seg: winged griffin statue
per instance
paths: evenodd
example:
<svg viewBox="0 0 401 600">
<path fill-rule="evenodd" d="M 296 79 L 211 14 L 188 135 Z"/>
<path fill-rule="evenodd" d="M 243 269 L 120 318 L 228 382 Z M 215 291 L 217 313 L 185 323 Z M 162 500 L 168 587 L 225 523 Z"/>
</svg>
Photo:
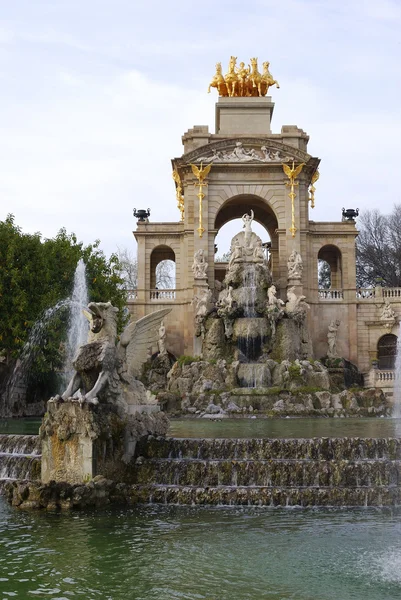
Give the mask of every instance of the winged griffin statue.
<svg viewBox="0 0 401 600">
<path fill-rule="evenodd" d="M 88 335 L 88 342 L 80 347 L 73 362 L 75 373 L 63 395 L 53 398 L 57 401 L 71 399 L 78 390 L 82 393 L 80 401 L 94 404 L 103 403 L 111 403 L 117 405 L 120 409 L 127 410 L 129 405 L 145 404 L 147 400 L 146 388 L 138 379 L 143 365 L 146 361 L 149 347 L 158 340 L 158 330 L 163 319 L 172 309 L 168 308 L 156 311 L 134 322 L 129 323 L 123 331 L 117 344 L 117 317 L 118 309 L 110 303 L 90 302 L 84 313 L 90 324 L 90 329 Z"/>
</svg>

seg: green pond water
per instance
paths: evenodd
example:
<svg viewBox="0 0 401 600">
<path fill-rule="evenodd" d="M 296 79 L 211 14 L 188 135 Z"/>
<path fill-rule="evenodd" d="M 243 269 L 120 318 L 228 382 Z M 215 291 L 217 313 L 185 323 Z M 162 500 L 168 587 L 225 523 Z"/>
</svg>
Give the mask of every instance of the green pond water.
<svg viewBox="0 0 401 600">
<path fill-rule="evenodd" d="M 283 419 L 243 418 L 216 420 L 198 419 L 172 419 L 168 435 L 174 437 L 189 437 L 212 438 L 218 437 L 243 438 L 271 438 L 281 437 L 285 438 L 314 437 L 401 437 L 401 419 L 383 418 L 348 418 L 344 419 L 322 418 L 293 418 Z M 37 434 L 41 421 L 37 419 L 0 419 L 0 433 L 11 434 Z"/>
<path fill-rule="evenodd" d="M 0 498 L 0 600 L 36 598 L 63 600 L 74 598 L 112 600 L 184 600 L 394 600 L 401 597 L 401 512 L 397 510 L 338 510 L 264 509 L 185 507 L 142 507 L 94 512 L 48 513 L 21 512 L 10 508 Z"/>
<path fill-rule="evenodd" d="M 392 600 L 401 599 L 401 509 L 277 509 L 273 508 L 146 506 L 98 511 L 50 512 L 25 512 L 11 509 L 0 496 L 0 600 L 38 598 L 58 600 L 81 598 L 88 600 L 171 600 Z M 214 421 L 172 420 L 170 435 L 178 437 L 309 437 L 332 436 L 391 437 L 397 435 L 398 423 L 391 419 L 246 419 Z M 39 420 L 0 420 L 0 433 L 38 433 Z"/>
</svg>

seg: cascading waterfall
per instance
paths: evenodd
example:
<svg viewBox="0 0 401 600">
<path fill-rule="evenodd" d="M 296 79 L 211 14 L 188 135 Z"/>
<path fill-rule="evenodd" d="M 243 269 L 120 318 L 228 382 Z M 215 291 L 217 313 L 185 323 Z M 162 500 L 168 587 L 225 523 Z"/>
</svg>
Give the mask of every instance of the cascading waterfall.
<svg viewBox="0 0 401 600">
<path fill-rule="evenodd" d="M 53 318 L 63 309 L 70 309 L 70 315 L 65 368 L 65 380 L 62 385 L 65 390 L 65 382 L 70 378 L 72 370 L 72 360 L 76 351 L 81 344 L 86 342 L 88 327 L 87 321 L 82 312 L 82 308 L 86 307 L 88 303 L 88 294 L 86 281 L 85 264 L 81 258 L 77 265 L 74 277 L 74 285 L 71 297 L 60 301 L 46 310 L 33 326 L 28 339 L 23 348 L 19 359 L 7 386 L 3 411 L 5 415 L 13 413 L 12 407 L 20 404 L 26 392 L 27 380 L 33 364 L 46 340 L 47 332 Z"/>
<path fill-rule="evenodd" d="M 74 276 L 74 283 L 73 290 L 70 301 L 70 314 L 66 350 L 66 358 L 64 366 L 64 389 L 72 375 L 73 371 L 72 362 L 79 347 L 87 341 L 88 327 L 88 321 L 81 310 L 88 305 L 88 290 L 86 278 L 86 269 L 84 261 L 80 259 L 77 265 Z"/>
<path fill-rule="evenodd" d="M 159 438 L 141 442 L 140 450 L 141 460 L 134 466 L 134 482 L 133 497 L 144 503 L 250 505 L 313 506 L 375 506 L 400 504 L 401 490 L 399 483 L 401 472 L 401 440 L 388 438 L 322 438 L 300 439 L 295 438 L 239 439 L 190 439 Z"/>
<path fill-rule="evenodd" d="M 36 435 L 0 435 L 0 481 L 15 479 L 22 479 L 27 480 L 38 479 L 40 475 L 40 462 L 41 458 L 40 449 L 40 438 Z"/>
<path fill-rule="evenodd" d="M 249 264 L 244 268 L 243 275 L 244 313 L 244 317 L 256 317 L 255 305 L 256 299 L 256 293 L 257 289 L 256 284 L 255 264 Z"/>
</svg>

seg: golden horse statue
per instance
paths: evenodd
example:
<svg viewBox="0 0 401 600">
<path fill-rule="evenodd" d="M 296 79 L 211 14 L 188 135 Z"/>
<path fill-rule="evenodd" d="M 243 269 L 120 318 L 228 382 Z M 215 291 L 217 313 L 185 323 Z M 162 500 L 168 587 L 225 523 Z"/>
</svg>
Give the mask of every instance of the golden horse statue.
<svg viewBox="0 0 401 600">
<path fill-rule="evenodd" d="M 277 89 L 281 88 L 280 87 L 278 81 L 274 80 L 269 70 L 269 65 L 271 64 L 267 61 L 266 61 L 264 62 L 263 63 L 263 72 L 261 76 L 261 88 L 262 94 L 259 93 L 259 95 L 266 95 L 268 92 L 270 86 L 276 85 Z"/>
<path fill-rule="evenodd" d="M 249 75 L 249 96 L 262 96 L 261 84 L 262 76 L 258 69 L 258 58 L 250 58 L 251 67 L 251 71 Z"/>
<path fill-rule="evenodd" d="M 231 55 L 227 74 L 223 76 L 221 62 L 216 63 L 216 72 L 211 81 L 208 88 L 208 94 L 212 87 L 217 89 L 219 96 L 228 97 L 236 97 L 265 96 L 271 86 L 275 85 L 279 88 L 279 83 L 274 79 L 269 70 L 270 63 L 267 61 L 263 62 L 263 73 L 258 72 L 258 58 L 250 58 L 250 64 L 247 68 L 244 62 L 240 62 L 239 67 L 236 67 L 237 57 Z"/>
<path fill-rule="evenodd" d="M 229 69 L 227 73 L 224 78 L 227 87 L 228 95 L 231 97 L 238 95 L 235 93 L 238 85 L 238 76 L 235 71 L 237 57 L 231 56 L 229 63 Z"/>
<path fill-rule="evenodd" d="M 221 62 L 216 63 L 216 72 L 212 80 L 209 85 L 208 89 L 208 93 L 210 93 L 212 87 L 217 89 L 219 96 L 227 96 L 229 95 L 224 77 L 222 73 L 222 69 Z"/>
</svg>

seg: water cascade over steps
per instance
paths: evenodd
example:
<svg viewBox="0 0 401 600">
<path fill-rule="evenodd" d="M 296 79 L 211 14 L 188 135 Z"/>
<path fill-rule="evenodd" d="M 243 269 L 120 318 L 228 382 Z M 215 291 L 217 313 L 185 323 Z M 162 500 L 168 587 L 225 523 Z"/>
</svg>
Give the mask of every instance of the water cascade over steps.
<svg viewBox="0 0 401 600">
<path fill-rule="evenodd" d="M 39 435 L 0 435 L 0 488 L 3 481 L 14 480 L 36 480 L 40 479 L 41 450 Z"/>
<path fill-rule="evenodd" d="M 132 498 L 139 503 L 178 504 L 297 506 L 386 506 L 399 505 L 401 501 L 401 439 L 390 438 L 239 439 L 195 439 L 151 438 L 138 449 L 141 455 L 137 460 L 134 470 L 135 485 Z"/>
</svg>

